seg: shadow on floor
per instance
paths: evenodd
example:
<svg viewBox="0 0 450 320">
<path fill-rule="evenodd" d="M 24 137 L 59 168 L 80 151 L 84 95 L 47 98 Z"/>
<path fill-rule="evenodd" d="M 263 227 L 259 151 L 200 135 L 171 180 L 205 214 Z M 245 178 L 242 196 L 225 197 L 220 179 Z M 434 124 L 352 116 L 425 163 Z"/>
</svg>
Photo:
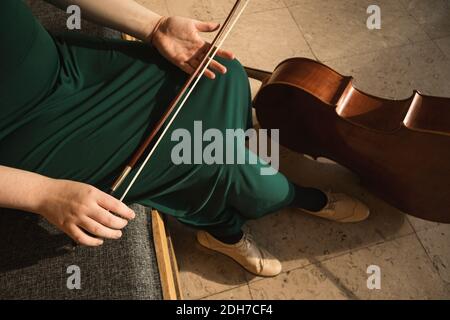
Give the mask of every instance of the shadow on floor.
<svg viewBox="0 0 450 320">
<path fill-rule="evenodd" d="M 280 163 L 281 171 L 290 179 L 298 184 L 347 193 L 364 201 L 371 209 L 371 215 L 368 220 L 355 224 L 343 224 L 329 221 L 311 216 L 299 210 L 287 208 L 256 221 L 252 221 L 248 223 L 257 242 L 282 261 L 284 271 L 319 263 L 330 258 L 364 247 L 385 241 L 387 239 L 413 232 L 403 213 L 371 194 L 360 185 L 357 177 L 348 170 L 335 163 L 325 159 L 315 161 L 282 148 L 280 152 Z M 200 279 L 194 280 L 196 286 L 200 286 L 202 280 L 228 286 L 236 286 L 244 284 L 256 277 L 244 271 L 229 258 L 201 247 L 195 240 L 195 231 L 184 226 L 171 219 L 170 227 L 181 272 Z M 349 294 L 349 298 L 355 299 L 350 290 L 346 290 L 340 283 L 335 284 Z M 330 279 L 334 279 L 333 275 L 326 271 Z"/>
</svg>

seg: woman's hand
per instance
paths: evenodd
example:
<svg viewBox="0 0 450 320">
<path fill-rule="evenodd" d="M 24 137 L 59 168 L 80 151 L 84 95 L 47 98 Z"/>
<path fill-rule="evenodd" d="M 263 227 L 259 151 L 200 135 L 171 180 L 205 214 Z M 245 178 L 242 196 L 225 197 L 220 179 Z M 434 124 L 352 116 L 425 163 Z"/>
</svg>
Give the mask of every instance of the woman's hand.
<svg viewBox="0 0 450 320">
<path fill-rule="evenodd" d="M 204 41 L 200 35 L 200 32 L 214 32 L 219 28 L 220 24 L 209 22 L 202 22 L 191 19 L 179 17 L 168 17 L 163 19 L 160 25 L 154 32 L 151 41 L 156 48 L 164 57 L 187 73 L 192 74 L 201 62 L 204 56 L 210 48 L 210 44 Z M 213 60 L 206 71 L 204 75 L 211 79 L 215 78 L 214 70 L 223 74 L 227 71 L 225 66 L 214 60 Z M 216 55 L 227 59 L 234 59 L 233 53 L 225 50 L 219 50 Z"/>
<path fill-rule="evenodd" d="M 48 188 L 46 188 L 46 196 L 36 211 L 51 223 L 71 237 L 75 241 L 80 244 L 88 246 L 98 246 L 103 244 L 103 238 L 110 239 L 119 239 L 122 235 L 121 231 L 127 224 L 129 219 L 133 219 L 136 215 L 130 208 L 118 200 L 92 186 L 82 183 L 65 180 L 52 180 L 48 181 Z"/>
</svg>

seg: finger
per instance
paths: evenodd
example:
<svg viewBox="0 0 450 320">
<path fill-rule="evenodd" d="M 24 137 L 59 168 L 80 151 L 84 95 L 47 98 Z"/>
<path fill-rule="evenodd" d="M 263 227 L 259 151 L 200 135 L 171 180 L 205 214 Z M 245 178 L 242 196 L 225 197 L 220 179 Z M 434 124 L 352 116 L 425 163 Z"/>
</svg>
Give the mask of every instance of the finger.
<svg viewBox="0 0 450 320">
<path fill-rule="evenodd" d="M 212 80 L 214 80 L 216 77 L 215 73 L 208 69 L 206 69 L 204 74 L 206 77 Z"/>
<path fill-rule="evenodd" d="M 84 218 L 81 222 L 80 220 L 79 226 L 91 234 L 97 236 L 101 238 L 112 239 L 118 239 L 122 236 L 122 232 L 120 230 L 116 230 L 108 228 L 92 219 L 88 217 Z"/>
<path fill-rule="evenodd" d="M 98 210 L 92 211 L 92 212 L 88 214 L 88 217 L 107 227 L 112 228 L 117 230 L 122 229 L 128 224 L 128 220 L 120 218 L 109 212 L 101 207 L 98 207 Z"/>
<path fill-rule="evenodd" d="M 135 214 L 132 209 L 131 209 L 122 202 L 108 194 L 102 192 L 100 197 L 97 201 L 97 202 L 101 207 L 118 215 L 130 220 L 135 218 Z"/>
<path fill-rule="evenodd" d="M 185 64 L 186 68 L 188 71 L 184 70 L 190 74 L 194 73 L 196 69 L 196 66 L 194 69 L 193 62 L 189 61 L 186 63 Z M 216 75 L 211 70 L 207 69 L 206 69 L 204 73 L 205 76 L 210 79 L 214 80 L 216 77 Z"/>
<path fill-rule="evenodd" d="M 217 56 L 227 59 L 232 60 L 236 59 L 235 58 L 235 55 L 231 51 L 220 49 L 219 51 L 218 49 Z"/>
<path fill-rule="evenodd" d="M 219 49 L 216 54 L 217 56 L 230 60 L 236 59 L 234 53 L 228 50 L 223 49 Z M 211 44 L 207 42 L 206 41 L 201 50 L 201 54 L 203 55 L 207 53 L 211 46 Z"/>
<path fill-rule="evenodd" d="M 211 22 L 207 22 L 197 21 L 195 25 L 198 31 L 201 32 L 213 32 L 217 30 L 220 26 L 220 24 L 219 23 Z"/>
<path fill-rule="evenodd" d="M 225 74 L 227 72 L 227 68 L 215 60 L 214 60 L 210 63 L 209 67 L 211 70 L 215 70 L 222 74 Z"/>
<path fill-rule="evenodd" d="M 74 225 L 71 228 L 68 232 L 68 235 L 76 242 L 81 245 L 90 246 L 99 246 L 103 244 L 105 242 L 101 239 L 99 239 L 89 236 L 85 233 L 78 227 Z"/>
<path fill-rule="evenodd" d="M 188 63 L 190 62 L 185 62 L 180 65 L 180 68 L 185 72 L 189 74 L 193 74 L 195 72 L 195 68 Z"/>
</svg>

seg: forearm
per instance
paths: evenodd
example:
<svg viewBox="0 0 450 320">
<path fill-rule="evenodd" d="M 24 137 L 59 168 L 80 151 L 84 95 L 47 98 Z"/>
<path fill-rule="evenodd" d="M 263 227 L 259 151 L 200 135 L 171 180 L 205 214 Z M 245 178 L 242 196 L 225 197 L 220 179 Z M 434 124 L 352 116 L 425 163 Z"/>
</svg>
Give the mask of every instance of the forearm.
<svg viewBox="0 0 450 320">
<path fill-rule="evenodd" d="M 70 5 L 78 5 L 81 9 L 82 17 L 99 24 L 131 35 L 139 39 L 144 39 L 149 36 L 161 16 L 132 0 L 46 0 L 65 10 Z"/>
<path fill-rule="evenodd" d="M 36 213 L 38 212 L 48 186 L 52 179 L 38 174 L 3 166 L 0 166 L 0 207 L 21 210 Z"/>
</svg>

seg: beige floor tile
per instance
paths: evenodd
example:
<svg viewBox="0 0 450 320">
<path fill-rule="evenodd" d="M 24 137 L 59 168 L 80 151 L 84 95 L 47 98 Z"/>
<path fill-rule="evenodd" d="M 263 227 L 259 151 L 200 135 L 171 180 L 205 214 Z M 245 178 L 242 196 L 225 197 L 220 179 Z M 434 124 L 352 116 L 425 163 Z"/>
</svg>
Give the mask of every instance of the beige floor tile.
<svg viewBox="0 0 450 320">
<path fill-rule="evenodd" d="M 314 57 L 291 15 L 287 9 L 278 9 L 260 13 L 250 14 L 241 19 L 225 42 L 224 47 L 233 51 L 242 64 L 251 67 L 272 71 L 282 60 L 297 56 Z"/>
<path fill-rule="evenodd" d="M 439 47 L 446 55 L 450 60 L 450 37 L 445 37 L 447 38 L 436 39 L 435 42 Z"/>
<path fill-rule="evenodd" d="M 200 246 L 195 239 L 195 232 L 177 222 L 173 219 L 169 219 L 169 225 L 174 243 L 174 247 L 180 271 L 180 278 L 185 299 L 198 299 L 238 287 L 247 283 L 243 269 L 229 258 L 211 251 Z"/>
<path fill-rule="evenodd" d="M 261 82 L 258 81 L 253 79 L 248 79 L 250 80 L 250 84 L 252 97 L 254 99 L 259 90 L 260 90 L 261 86 Z M 255 124 L 255 120 L 256 120 L 255 118 L 254 122 Z M 254 108 L 253 111 L 255 112 Z"/>
<path fill-rule="evenodd" d="M 204 298 L 206 300 L 252 300 L 252 297 L 248 285 L 245 285 L 234 289 L 223 292 Z"/>
<path fill-rule="evenodd" d="M 341 59 L 326 61 L 327 64 L 341 73 L 354 76 L 355 80 L 355 86 L 364 91 L 373 95 L 398 99 L 402 99 L 411 96 L 414 88 L 425 94 L 443 96 L 450 96 L 450 59 L 446 57 L 433 41 L 427 41 L 420 43 L 414 44 L 402 47 L 392 48 L 381 50 L 368 54 L 363 54 Z"/>
<path fill-rule="evenodd" d="M 284 271 L 290 270 L 339 255 L 355 249 L 375 244 L 393 238 L 412 233 L 413 231 L 404 214 L 375 197 L 359 185 L 357 178 L 346 169 L 332 162 L 327 163 L 314 161 L 289 151 L 283 148 L 281 152 L 281 171 L 293 181 L 301 185 L 312 186 L 344 192 L 354 196 L 366 202 L 371 209 L 371 215 L 367 221 L 355 224 L 341 224 L 314 217 L 295 209 L 283 209 L 275 215 L 271 215 L 259 220 L 250 222 L 249 224 L 256 240 L 282 261 Z M 247 273 L 248 281 L 258 279 Z"/>
<path fill-rule="evenodd" d="M 206 21 L 209 20 L 222 19 L 227 17 L 235 2 L 235 0 L 166 0 L 167 4 L 172 15 L 179 15 L 198 19 Z M 245 9 L 244 14 L 247 14 L 275 9 L 285 7 L 283 0 L 251 0 L 247 8 Z"/>
<path fill-rule="evenodd" d="M 415 235 L 412 235 L 341 256 L 331 260 L 304 268 L 291 271 L 276 278 L 249 283 L 252 295 L 256 299 L 396 299 L 427 299 L 431 298 L 442 299 L 450 298 L 449 287 L 443 284 Z M 370 264 L 380 266 L 381 274 L 381 290 L 368 290 L 367 285 L 367 268 Z"/>
<path fill-rule="evenodd" d="M 139 3 L 143 5 L 153 11 L 161 15 L 167 16 L 169 13 L 168 8 L 166 4 L 166 0 L 135 0 Z"/>
<path fill-rule="evenodd" d="M 446 283 L 450 285 L 450 225 L 446 224 L 447 225 L 441 225 L 434 229 L 429 229 L 418 232 L 417 234 L 426 251 L 431 259 L 435 267 L 438 271 L 441 277 Z"/>
<path fill-rule="evenodd" d="M 324 271 L 320 265 L 314 265 L 284 273 L 275 278 L 265 279 L 250 283 L 250 290 L 255 300 L 287 300 L 320 299 L 347 299 L 347 296 L 351 296 L 351 293 L 347 293 L 341 289 L 334 279 L 330 277 L 328 272 Z"/>
<path fill-rule="evenodd" d="M 415 232 L 418 232 L 423 230 L 435 228 L 441 226 L 441 224 L 435 222 L 424 220 L 423 219 L 408 215 L 407 217 Z"/>
<path fill-rule="evenodd" d="M 366 53 L 383 48 L 403 45 L 428 39 L 428 37 L 416 21 L 408 14 L 403 6 L 397 1 L 383 0 L 375 1 L 382 9 L 382 25 L 381 30 L 369 30 L 365 24 L 369 16 L 366 12 L 369 5 L 374 4 L 373 0 L 299 0 L 298 5 L 288 8 L 303 31 L 305 38 L 311 46 L 313 51 L 320 60 L 324 60 L 353 55 L 359 53 Z M 293 0 L 287 3 L 294 4 Z"/>
<path fill-rule="evenodd" d="M 407 10 L 419 23 L 430 37 L 437 38 L 450 35 L 450 2 L 447 0 L 401 0 Z"/>
</svg>

